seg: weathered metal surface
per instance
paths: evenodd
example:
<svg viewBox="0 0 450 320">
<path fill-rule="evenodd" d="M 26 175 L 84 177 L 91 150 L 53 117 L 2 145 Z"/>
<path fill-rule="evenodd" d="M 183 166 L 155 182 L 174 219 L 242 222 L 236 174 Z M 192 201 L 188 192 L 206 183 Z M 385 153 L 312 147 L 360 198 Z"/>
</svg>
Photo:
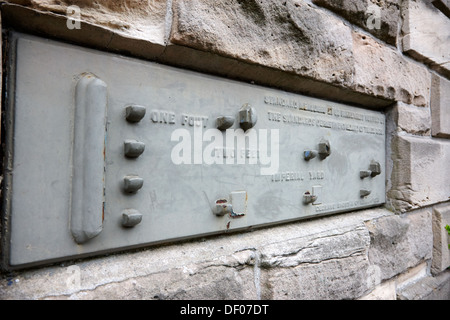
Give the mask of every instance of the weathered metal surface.
<svg viewBox="0 0 450 320">
<path fill-rule="evenodd" d="M 127 248 L 204 235 L 243 229 L 379 205 L 385 202 L 385 116 L 381 113 L 178 69 L 18 34 L 12 37 L 13 77 L 8 93 L 11 103 L 8 112 L 13 124 L 7 148 L 11 167 L 6 173 L 7 201 L 12 204 L 6 207 L 8 246 L 6 263 L 14 267 Z M 104 160 L 95 158 L 95 180 L 104 174 L 104 207 L 95 210 L 102 218 L 102 233 L 79 245 L 70 231 L 73 213 L 73 183 L 83 174 L 73 170 L 77 152 L 73 150 L 74 130 L 80 121 L 75 116 L 79 107 L 74 98 L 78 81 L 87 73 L 102 81 L 107 92 L 107 113 Z M 88 178 L 83 194 L 98 193 Z M 82 163 L 90 164 L 89 147 L 82 149 L 86 154 Z M 81 206 L 87 200 L 82 196 L 75 201 Z M 92 148 L 98 151 L 102 143 L 96 141 Z"/>
<path fill-rule="evenodd" d="M 96 236 L 102 231 L 104 198 L 104 161 L 106 126 L 107 92 L 107 86 L 103 81 L 90 74 L 84 74 L 77 83 L 75 95 L 74 135 L 73 150 L 73 168 L 71 200 L 71 231 L 75 241 L 79 244 L 83 243 Z M 55 142 L 55 148 L 59 148 L 59 144 Z M 31 155 L 30 161 L 34 161 Z"/>
</svg>

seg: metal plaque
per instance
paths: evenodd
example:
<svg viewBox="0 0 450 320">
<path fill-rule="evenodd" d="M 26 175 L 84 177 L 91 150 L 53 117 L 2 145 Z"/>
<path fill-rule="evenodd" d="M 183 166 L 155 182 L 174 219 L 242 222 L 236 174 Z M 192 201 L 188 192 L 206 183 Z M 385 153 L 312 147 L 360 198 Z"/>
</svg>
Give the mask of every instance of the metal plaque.
<svg viewBox="0 0 450 320">
<path fill-rule="evenodd" d="M 6 249 L 6 264 L 12 268 L 205 235 L 243 229 L 380 205 L 385 202 L 385 117 L 382 113 L 179 69 L 20 34 L 12 34 L 9 56 L 6 151 L 4 201 Z"/>
</svg>

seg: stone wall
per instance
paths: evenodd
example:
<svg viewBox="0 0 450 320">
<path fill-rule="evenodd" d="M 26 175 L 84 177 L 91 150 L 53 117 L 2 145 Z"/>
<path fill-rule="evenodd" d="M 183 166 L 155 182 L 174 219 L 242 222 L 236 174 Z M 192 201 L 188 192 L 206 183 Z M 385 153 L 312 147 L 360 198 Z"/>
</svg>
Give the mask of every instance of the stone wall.
<svg viewBox="0 0 450 320">
<path fill-rule="evenodd" d="M 386 176 L 386 206 L 270 227 L 250 232 L 217 236 L 32 269 L 2 273 L 0 283 L 0 299 L 450 299 L 449 238 L 444 228 L 450 221 L 450 36 L 449 1 L 401 0 L 371 1 L 323 0 L 249 1 L 231 0 L 122 0 L 118 1 L 16 0 L 1 4 L 2 26 L 95 48 L 322 98 L 385 111 L 387 116 L 386 160 L 388 165 Z M 68 28 L 68 6 L 79 5 L 81 17 L 80 28 Z"/>
</svg>

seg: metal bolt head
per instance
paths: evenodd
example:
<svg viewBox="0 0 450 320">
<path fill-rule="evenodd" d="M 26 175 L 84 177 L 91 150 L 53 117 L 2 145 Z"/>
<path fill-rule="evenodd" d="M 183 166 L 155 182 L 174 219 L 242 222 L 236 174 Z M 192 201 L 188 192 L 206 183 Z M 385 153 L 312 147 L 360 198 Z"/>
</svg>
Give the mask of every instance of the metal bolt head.
<svg viewBox="0 0 450 320">
<path fill-rule="evenodd" d="M 248 104 L 244 104 L 240 110 L 239 111 L 239 124 L 241 128 L 245 131 L 255 126 L 255 125 L 257 121 L 257 117 L 255 109 Z"/>
<path fill-rule="evenodd" d="M 133 123 L 138 122 L 142 120 L 146 113 L 146 108 L 142 106 L 136 105 L 131 105 L 126 107 L 126 120 Z"/>
<path fill-rule="evenodd" d="M 318 147 L 318 153 L 320 157 L 322 160 L 328 157 L 331 153 L 331 149 L 329 141 L 325 140 L 321 140 Z"/>
<path fill-rule="evenodd" d="M 139 211 L 132 209 L 127 209 L 122 212 L 122 226 L 127 227 L 133 227 L 138 224 L 142 221 L 142 215 Z"/>
<path fill-rule="evenodd" d="M 135 140 L 125 140 L 124 143 L 124 155 L 129 158 L 136 158 L 138 157 L 144 152 L 145 148 L 145 143 Z"/>
<path fill-rule="evenodd" d="M 371 172 L 371 176 L 374 177 L 380 174 L 381 174 L 381 167 L 379 163 L 375 161 L 372 161 L 369 167 L 369 169 Z"/>
<path fill-rule="evenodd" d="M 124 176 L 124 182 L 123 187 L 125 192 L 130 193 L 134 193 L 141 189 L 143 185 L 143 179 L 137 176 L 128 175 L 130 176 Z"/>
<path fill-rule="evenodd" d="M 371 176 L 372 172 L 369 170 L 364 170 L 360 171 L 360 178 L 363 179 L 367 177 Z"/>
<path fill-rule="evenodd" d="M 233 126 L 235 120 L 234 117 L 228 116 L 221 116 L 216 119 L 216 125 L 219 130 L 225 130 Z"/>
</svg>

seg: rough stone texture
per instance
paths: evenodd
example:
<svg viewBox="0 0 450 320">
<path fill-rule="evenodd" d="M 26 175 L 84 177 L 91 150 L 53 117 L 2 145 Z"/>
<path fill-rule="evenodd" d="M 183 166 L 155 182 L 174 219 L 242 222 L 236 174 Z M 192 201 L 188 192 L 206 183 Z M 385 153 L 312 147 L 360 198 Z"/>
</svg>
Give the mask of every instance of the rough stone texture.
<svg viewBox="0 0 450 320">
<path fill-rule="evenodd" d="M 413 105 L 408 105 L 401 102 L 397 102 L 393 107 L 390 116 L 395 123 L 396 132 L 398 133 L 403 131 L 414 135 L 418 135 L 429 136 L 431 131 L 431 120 L 430 109 L 425 107 L 417 107 Z"/>
<path fill-rule="evenodd" d="M 431 96 L 430 100 L 431 107 L 432 127 L 431 132 L 433 136 L 445 138 L 450 138 L 450 81 L 444 78 L 434 74 L 432 75 Z"/>
<path fill-rule="evenodd" d="M 373 291 L 366 295 L 358 299 L 361 300 L 396 300 L 396 281 L 394 280 L 389 280 L 377 286 Z"/>
<path fill-rule="evenodd" d="M 407 60 L 396 51 L 377 42 L 368 36 L 355 32 L 353 34 L 355 65 L 355 73 L 352 87 L 358 91 L 377 96 L 384 97 L 409 104 L 413 104 L 419 106 L 427 106 L 429 101 L 429 94 L 431 78 L 428 69 Z"/>
<path fill-rule="evenodd" d="M 188 45 L 178 45 L 170 42 L 169 36 L 171 29 L 173 17 L 171 4 L 166 6 L 167 12 L 165 19 L 165 30 L 158 32 L 157 40 L 149 40 L 135 36 L 127 30 L 123 32 L 110 26 L 101 25 L 81 19 L 81 29 L 75 29 L 71 30 L 67 28 L 67 15 L 60 13 L 56 14 L 42 7 L 41 11 L 31 8 L 30 2 L 23 1 L 23 6 L 6 2 L 1 4 L 1 13 L 7 25 L 22 31 L 45 36 L 50 35 L 54 38 L 79 44 L 85 46 L 155 61 L 175 66 L 258 84 L 347 103 L 362 105 L 373 108 L 381 108 L 391 104 L 391 100 L 381 96 L 373 96 L 351 90 L 346 86 L 332 79 L 328 82 L 319 79 L 277 69 L 267 64 L 254 64 L 252 59 L 244 59 L 218 54 L 217 50 L 210 51 L 192 48 Z M 342 67 L 331 71 L 332 78 L 341 75 Z M 279 41 L 287 44 L 290 40 L 289 35 Z M 344 50 L 349 46 L 349 42 L 343 42 Z M 207 17 L 199 17 L 198 20 L 208 20 Z M 230 21 L 231 26 L 240 22 Z M 316 23 L 307 25 L 313 29 Z M 309 48 L 313 52 L 319 52 L 314 48 Z M 162 21 L 155 23 L 162 27 Z M 165 38 L 160 38 L 164 32 Z M 276 54 L 283 55 L 281 51 Z M 320 60 L 319 55 L 315 59 Z M 321 42 L 316 42 L 321 46 Z"/>
<path fill-rule="evenodd" d="M 450 237 L 445 227 L 446 225 L 450 225 L 450 205 L 446 204 L 444 205 L 440 205 L 433 207 L 433 256 L 432 260 L 431 271 L 433 274 L 437 274 L 443 271 L 450 266 Z"/>
<path fill-rule="evenodd" d="M 368 266 L 366 252 L 369 242 L 368 230 L 361 224 L 360 226 L 349 228 L 336 229 L 331 232 L 325 232 L 311 236 L 273 244 L 264 247 L 261 251 L 260 264 L 263 269 L 261 295 L 263 299 L 355 299 L 368 289 L 364 280 L 368 277 L 366 273 Z"/>
<path fill-rule="evenodd" d="M 265 66 L 332 84 L 346 87 L 358 92 L 384 99 L 395 100 L 422 106 L 428 103 L 430 80 L 429 72 L 424 68 L 403 58 L 398 52 L 380 44 L 368 36 L 353 31 L 340 20 L 322 10 L 313 8 L 310 4 L 302 1 L 268 2 L 216 0 L 212 6 L 210 2 L 199 0 L 186 1 L 178 0 L 174 2 L 174 20 L 170 41 L 176 44 L 211 52 L 247 62 Z"/>
<path fill-rule="evenodd" d="M 120 254 L 69 264 L 12 273 L 0 280 L 0 299 L 255 299 L 264 298 L 281 299 L 298 297 L 331 299 L 356 298 L 373 289 L 374 284 L 367 282 L 369 234 L 363 222 L 393 214 L 383 209 L 372 209 L 306 221 L 293 223 L 246 233 L 216 237 L 201 241 L 195 241 L 145 250 L 133 253 Z"/>
<path fill-rule="evenodd" d="M 428 64 L 433 68 L 442 73 L 448 76 L 450 75 L 450 19 L 442 12 L 431 4 L 431 1 L 415 0 L 408 0 L 403 2 L 402 6 L 403 24 L 402 29 L 404 36 L 402 40 L 403 46 L 403 51 L 415 58 Z"/>
<path fill-rule="evenodd" d="M 435 277 L 427 277 L 423 278 L 407 287 L 398 291 L 397 296 L 397 300 L 450 300 L 450 270 L 448 270 Z"/>
<path fill-rule="evenodd" d="M 426 69 L 405 59 L 396 51 L 379 43 L 370 37 L 353 31 L 347 23 L 324 9 L 304 1 L 288 0 L 283 2 L 263 1 L 216 0 L 212 3 L 204 0 L 175 0 L 171 6 L 162 1 L 133 1 L 107 2 L 86 1 L 81 4 L 82 30 L 70 30 L 66 28 L 66 11 L 69 1 L 44 0 L 10 1 L 24 6 L 4 6 L 8 23 L 16 24 L 20 28 L 45 34 L 49 33 L 61 38 L 91 46 L 163 62 L 183 67 L 235 78 L 329 99 L 372 107 L 384 107 L 394 100 L 421 106 L 428 104 L 430 75 Z M 27 7 L 43 11 L 27 11 Z"/>
<path fill-rule="evenodd" d="M 41 11 L 50 12 L 63 15 L 67 15 L 67 8 L 72 5 L 76 5 L 80 8 L 81 20 L 87 22 L 114 30 L 118 33 L 159 44 L 164 44 L 165 40 L 166 8 L 167 1 L 163 0 L 121 0 L 107 1 L 85 0 L 76 1 L 72 0 L 10 0 L 9 3 L 23 5 Z"/>
<path fill-rule="evenodd" d="M 439 139 L 431 139 L 427 137 L 422 137 L 402 135 L 394 135 L 390 143 L 391 147 L 391 155 L 386 158 L 391 162 L 392 168 L 390 175 L 390 184 L 387 193 L 387 205 L 397 211 L 402 212 L 441 202 L 450 200 L 450 185 L 447 180 L 450 175 L 450 166 L 448 166 L 450 155 L 450 141 Z"/>
<path fill-rule="evenodd" d="M 314 8 L 308 3 L 301 1 L 257 1 L 253 0 L 245 1 L 233 0 L 229 1 L 221 0 L 210 1 L 198 0 L 175 0 L 174 5 L 174 18 L 170 40 L 173 43 L 211 52 L 256 64 L 262 65 L 331 83 L 342 84 L 350 81 L 353 73 L 353 63 L 351 30 L 340 20 Z"/>
<path fill-rule="evenodd" d="M 396 290 L 401 290 L 428 276 L 429 276 L 428 268 L 427 264 L 429 263 L 427 262 L 423 262 L 418 265 L 407 270 L 402 274 L 401 274 L 395 278 L 396 286 Z"/>
<path fill-rule="evenodd" d="M 354 24 L 364 29 L 380 39 L 392 45 L 396 45 L 398 30 L 398 22 L 400 14 L 399 0 L 376 1 L 374 0 L 361 1 L 343 0 L 313 0 L 313 3 L 331 10 L 335 12 Z"/>
<path fill-rule="evenodd" d="M 431 213 L 425 210 L 399 217 L 382 209 L 373 209 L 284 225 L 252 232 L 211 238 L 206 240 L 188 242 L 130 253 L 113 255 L 106 257 L 8 274 L 0 282 L 0 299 L 205 299 L 356 299 L 361 297 L 368 299 L 393 298 L 393 286 L 383 279 L 395 277 L 405 270 L 421 263 L 430 258 L 432 238 L 431 233 Z M 415 273 L 407 279 L 418 279 Z"/>
<path fill-rule="evenodd" d="M 433 236 L 431 222 L 431 213 L 427 210 L 420 210 L 413 213 L 401 216 L 394 216 L 381 218 L 367 222 L 367 227 L 370 234 L 370 240 L 369 259 L 370 263 L 380 268 L 381 280 L 388 279 L 398 274 L 411 267 L 415 266 L 422 261 L 431 258 L 431 251 L 433 243 Z"/>
<path fill-rule="evenodd" d="M 278 268 L 262 271 L 263 286 L 261 290 L 261 297 L 264 299 L 290 300 L 295 299 L 309 300 L 354 299 L 362 295 L 367 289 L 365 280 L 367 279 L 366 271 L 368 267 L 368 261 L 361 255 L 353 257 L 335 259 L 324 261 L 319 264 L 302 264 L 296 267 L 290 268 Z"/>
<path fill-rule="evenodd" d="M 167 300 L 204 300 L 208 299 L 217 300 L 227 299 L 252 300 L 257 299 L 256 294 L 253 271 L 253 267 L 248 266 L 248 261 L 217 261 L 214 262 L 171 269 L 166 272 L 149 274 L 138 278 L 130 278 L 120 282 L 113 282 L 106 284 L 97 286 L 94 290 L 84 290 L 70 295 L 69 299 L 84 300 L 102 299 L 125 300 L 137 300 L 144 299 Z M 46 297 L 46 299 L 52 299 L 58 297 Z M 243 254 L 238 252 L 235 255 Z"/>
</svg>

